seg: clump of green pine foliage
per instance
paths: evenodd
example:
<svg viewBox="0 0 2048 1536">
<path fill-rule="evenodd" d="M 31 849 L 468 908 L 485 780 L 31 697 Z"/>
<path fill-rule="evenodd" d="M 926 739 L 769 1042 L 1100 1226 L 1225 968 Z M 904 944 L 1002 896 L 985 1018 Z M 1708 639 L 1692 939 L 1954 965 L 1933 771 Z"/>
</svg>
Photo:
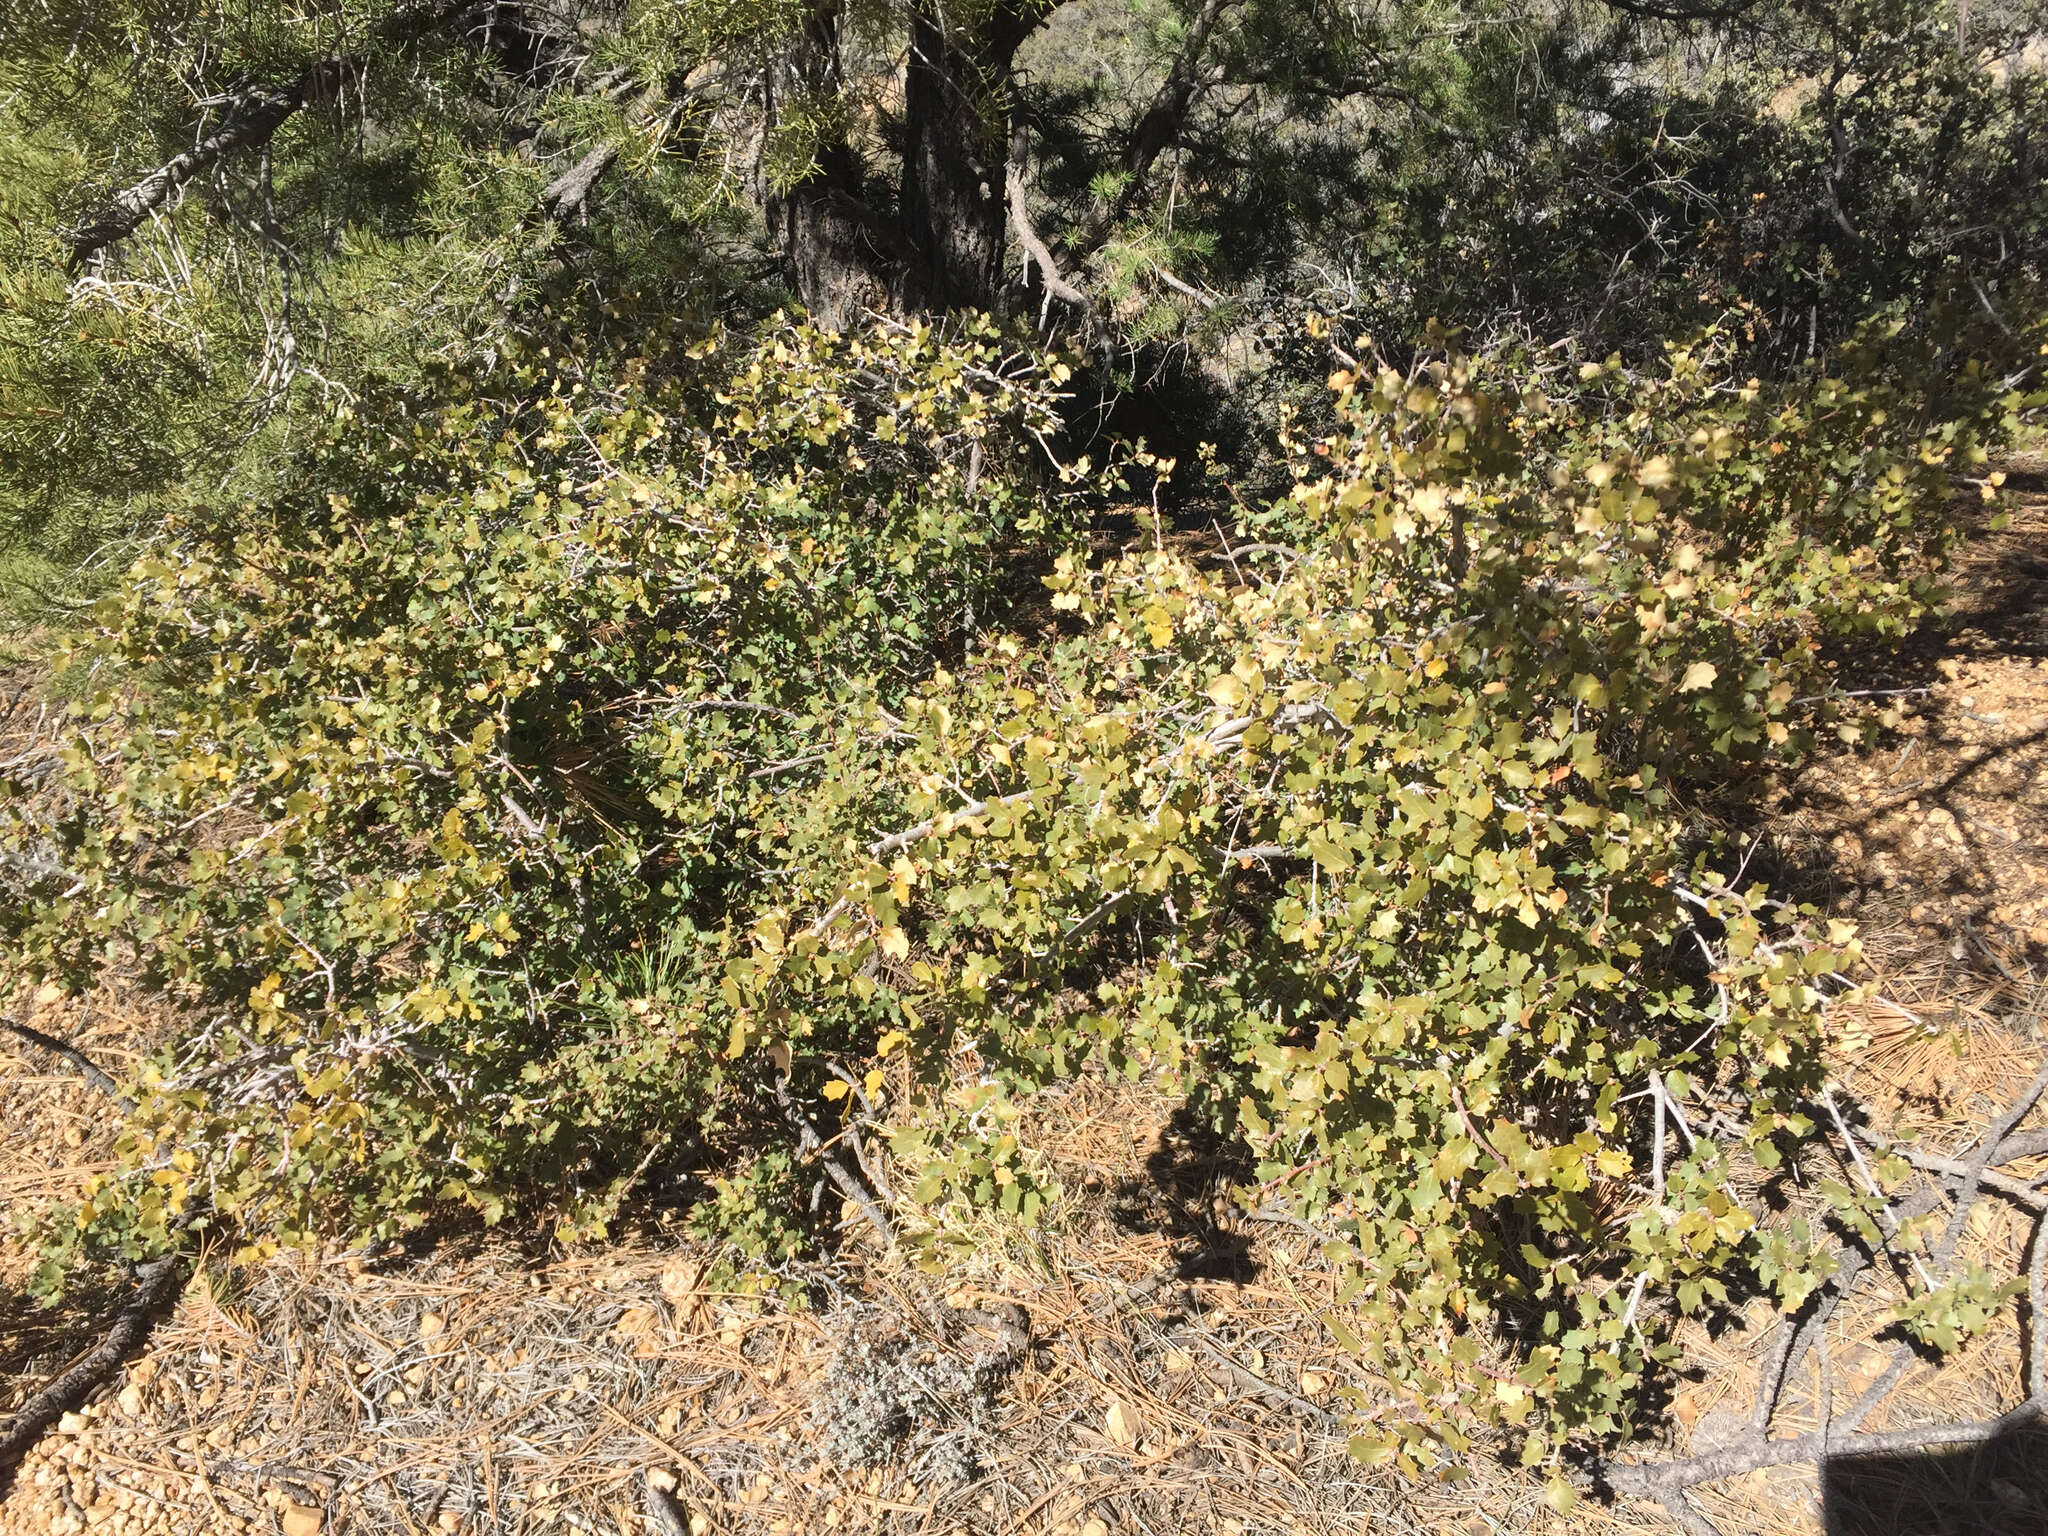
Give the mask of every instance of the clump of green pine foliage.
<svg viewBox="0 0 2048 1536">
<path fill-rule="evenodd" d="M 891 26 L 934 27 L 926 7 L 839 19 L 824 71 L 816 6 L 603 5 L 559 35 L 516 6 L 255 11 L 216 41 L 309 103 L 102 249 L 79 232 L 159 155 L 208 16 L 43 14 L 0 83 L 46 107 L 74 89 L 133 109 L 131 138 L 75 113 L 4 119 L 0 520 L 53 604 L 33 613 L 63 729 L 0 775 L 0 939 L 10 980 L 82 988 L 107 975 L 157 1001 L 164 1035 L 132 1080 L 117 1169 L 39 1227 L 53 1289 L 79 1264 L 223 1234 L 252 1252 L 464 1216 L 596 1241 L 662 1183 L 694 1170 L 693 1219 L 766 1273 L 826 1242 L 819 1178 L 943 1262 L 949 1204 L 1044 1220 L 1062 1193 L 1019 1134 L 1033 1091 L 1091 1071 L 1151 1076 L 1250 1152 L 1260 1193 L 1319 1225 L 1349 1282 L 1324 1326 L 1388 1387 L 1359 1409 L 1358 1457 L 1421 1471 L 1487 1443 L 1553 1469 L 1576 1441 L 1628 1433 L 1674 1319 L 1763 1291 L 1795 1309 L 1821 1277 L 1822 1236 L 1734 1196 L 1733 1169 L 1780 1168 L 1814 1127 L 1824 1007 L 1857 958 L 1854 931 L 1775 900 L 1701 811 L 1714 788 L 1871 725 L 1836 694 L 1826 644 L 1901 635 L 1933 606 L 1959 503 L 1996 501 L 1995 454 L 2040 410 L 2039 187 L 2021 194 L 2043 89 L 2012 48 L 1980 58 L 1952 11 L 1864 4 L 1830 33 L 1799 3 L 1652 21 L 1625 7 L 1397 6 L 1338 18 L 1315 46 L 1250 2 L 1133 9 L 1094 62 L 1060 54 L 1061 7 L 992 5 L 940 41 L 991 80 L 1025 47 L 1010 171 L 1034 287 L 965 291 L 977 249 L 916 244 L 944 165 L 892 203 L 873 169 L 938 129 L 886 104 Z M 850 188 L 909 230 L 899 266 L 847 276 Z M 1120 392 L 1164 402 L 1211 441 L 1114 443 Z M 757 77 L 796 91 L 754 134 L 764 181 L 735 170 Z M 1969 1277 L 1910 1304 L 1933 1338 L 1968 1301 Z M 263 103 L 230 83 L 216 128 L 246 133 Z M 1250 135 L 1293 179 L 1234 182 Z M 1171 202 L 1147 195 L 1163 131 L 1179 163 Z M 1116 143 L 1082 131 L 1120 102 L 1136 125 Z M 111 538 L 123 560 L 78 571 L 83 545 Z M 1998 48 L 2038 33 L 1979 16 Z M 1119 555 L 1090 538 L 1136 511 Z"/>
</svg>

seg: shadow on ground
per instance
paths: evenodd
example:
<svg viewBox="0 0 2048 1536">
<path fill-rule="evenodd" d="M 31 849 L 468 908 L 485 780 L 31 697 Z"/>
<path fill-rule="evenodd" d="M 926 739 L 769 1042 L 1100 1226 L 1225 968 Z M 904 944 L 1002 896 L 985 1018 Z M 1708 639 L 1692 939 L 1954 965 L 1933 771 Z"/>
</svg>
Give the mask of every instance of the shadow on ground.
<svg viewBox="0 0 2048 1536">
<path fill-rule="evenodd" d="M 1827 1536 L 2048 1536 L 2048 1423 L 2038 1420 L 1980 1445 L 1892 1455 L 1837 1457 L 1823 1471 L 1824 1526 Z"/>
<path fill-rule="evenodd" d="M 1841 688 L 1866 697 L 1866 706 L 1903 711 L 1866 749 L 1837 750 L 1824 723 L 1814 755 L 1788 774 L 1749 783 L 1762 803 L 1730 806 L 1727 818 L 1739 836 L 1757 835 L 1750 877 L 1766 880 L 1786 899 L 1808 902 L 1864 925 L 1867 953 L 1893 996 L 1924 968 L 1935 992 L 1946 978 L 1969 976 L 1982 985 L 2016 984 L 2048 949 L 2048 476 L 2038 459 L 2008 467 L 2008 527 L 1987 528 L 1975 508 L 1958 511 L 1968 535 L 1946 576 L 1953 601 L 1899 642 L 1881 637 L 1846 637 L 1828 645 L 1827 659 Z"/>
<path fill-rule="evenodd" d="M 1258 1274 L 1247 1237 L 1236 1228 L 1232 1190 L 1251 1179 L 1251 1162 L 1243 1144 L 1223 1137 L 1193 1108 L 1184 1104 L 1172 1116 L 1146 1160 L 1144 1177 L 1120 1181 L 1112 1192 L 1111 1220 L 1123 1231 L 1165 1235 L 1172 1244 L 1176 1279 L 1247 1283 Z"/>
</svg>

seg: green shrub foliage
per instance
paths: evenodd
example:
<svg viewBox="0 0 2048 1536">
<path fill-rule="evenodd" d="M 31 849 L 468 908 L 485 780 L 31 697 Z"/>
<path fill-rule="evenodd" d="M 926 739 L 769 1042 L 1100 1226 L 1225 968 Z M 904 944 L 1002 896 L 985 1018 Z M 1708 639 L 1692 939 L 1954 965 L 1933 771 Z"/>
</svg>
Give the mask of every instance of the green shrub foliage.
<svg viewBox="0 0 2048 1536">
<path fill-rule="evenodd" d="M 942 340 L 931 328 L 893 325 L 857 340 L 785 325 L 746 348 L 702 343 L 658 382 L 637 365 L 606 381 L 537 357 L 429 412 L 337 421 L 298 498 L 197 528 L 138 564 L 71 663 L 94 691 L 62 778 L 69 813 L 50 827 L 40 805 L 9 824 L 32 868 L 62 868 L 46 899 L 10 915 L 18 946 L 74 977 L 132 949 L 149 979 L 192 1008 L 193 1027 L 144 1073 L 131 1157 L 163 1175 L 105 1193 L 150 1230 L 200 1203 L 252 1232 L 303 1238 L 338 1203 L 351 1225 L 389 1233 L 452 1200 L 497 1217 L 514 1188 L 551 1191 L 575 1223 L 595 1224 L 616 1153 L 726 1128 L 759 1074 L 695 1022 L 656 1025 L 624 1008 L 632 977 L 659 971 L 680 991 L 712 989 L 737 916 L 766 901 L 877 793 L 902 695 L 990 594 L 1005 539 L 1047 535 L 1060 495 L 1016 476 L 1013 438 L 1051 429 L 1049 372 L 973 325 Z"/>
<path fill-rule="evenodd" d="M 790 1116 L 887 1122 L 899 1203 L 985 1202 L 1034 1220 L 1054 1192 L 1015 1133 L 1022 1092 L 1089 1069 L 1158 1073 L 1257 1152 L 1257 1192 L 1322 1220 L 1351 1281 L 1327 1327 L 1393 1389 L 1353 1449 L 1415 1468 L 1507 1428 L 1533 1465 L 1575 1434 L 1619 1432 L 1669 1319 L 1761 1282 L 1791 1304 L 1815 1282 L 1809 1243 L 1734 1197 L 1731 1158 L 1773 1166 L 1809 1127 L 1822 996 L 1854 953 L 1851 933 L 1776 906 L 1701 834 L 1688 786 L 1799 745 L 1831 709 L 1822 636 L 1896 632 L 1925 609 L 1961 483 L 1994 494 L 1985 449 L 2025 403 L 2010 382 L 1930 353 L 1896 324 L 1870 328 L 1821 375 L 1773 390 L 1728 373 L 1728 343 L 1711 333 L 1648 372 L 1468 358 L 1437 337 L 1404 373 L 1365 360 L 1331 378 L 1340 428 L 1319 442 L 1283 438 L 1296 489 L 1246 518 L 1226 552 L 1168 537 L 1099 567 L 1069 544 L 1049 581 L 1055 614 L 1005 633 L 984 618 L 1018 590 L 1015 545 L 1060 548 L 1082 472 L 1046 452 L 1064 368 L 973 322 L 831 337 L 789 323 L 600 371 L 528 355 L 492 379 L 338 418 L 290 497 L 179 537 L 140 562 L 70 661 L 83 704 L 54 778 L 17 770 L 6 812 L 16 958 L 74 982 L 121 963 L 160 987 L 182 1023 L 139 1075 L 121 1162 L 55 1243 L 142 1247 L 202 1221 L 258 1246 L 340 1229 L 391 1233 L 446 1207 L 550 1214 L 566 1235 L 601 1233 L 636 1174 L 669 1156 L 720 1174 L 708 1211 L 762 1260 L 791 1253 L 814 1166 Z"/>
</svg>

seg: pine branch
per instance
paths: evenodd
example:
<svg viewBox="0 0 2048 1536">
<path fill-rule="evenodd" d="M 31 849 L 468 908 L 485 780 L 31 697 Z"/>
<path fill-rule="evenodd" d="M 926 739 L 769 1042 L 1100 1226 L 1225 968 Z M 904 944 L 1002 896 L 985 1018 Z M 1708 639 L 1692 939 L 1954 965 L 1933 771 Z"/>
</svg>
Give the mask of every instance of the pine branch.
<svg viewBox="0 0 2048 1536">
<path fill-rule="evenodd" d="M 145 221 L 169 204 L 185 185 L 237 151 L 266 144 L 278 128 L 302 106 L 320 79 L 342 67 L 340 61 L 328 60 L 309 68 L 296 80 L 281 88 L 256 86 L 236 95 L 220 127 L 114 196 L 95 214 L 65 237 L 71 248 L 69 267 L 75 272 L 89 257 L 133 234 Z"/>
<path fill-rule="evenodd" d="M 1637 18 L 1680 23 L 1723 23 L 1738 20 L 1757 7 L 1761 0 L 1728 0 L 1724 3 L 1687 3 L 1681 0 L 1603 0 L 1609 8 Z"/>
<path fill-rule="evenodd" d="M 1072 253 L 1083 259 L 1103 247 L 1115 226 L 1130 212 L 1160 155 L 1179 142 L 1202 85 L 1200 69 L 1211 33 L 1224 12 L 1237 0 L 1206 0 L 1193 18 L 1165 78 L 1132 129 L 1123 156 L 1126 181 L 1114 200 L 1098 205 L 1079 241 L 1072 245 Z"/>
<path fill-rule="evenodd" d="M 172 203 L 185 186 L 237 152 L 266 146 L 279 128 L 307 102 L 331 95 L 358 67 L 357 59 L 333 56 L 308 65 L 295 79 L 280 85 L 256 84 L 235 92 L 218 127 L 114 196 L 64 237 L 71 250 L 68 266 L 74 272 L 93 256 L 133 234 L 147 220 Z M 470 0 L 458 0 L 457 4 L 405 9 L 381 23 L 371 36 L 378 43 L 405 43 L 419 38 L 469 8 Z"/>
<path fill-rule="evenodd" d="M 1921 1449 L 1928 1446 L 1979 1444 L 2048 1420 L 2048 1352 L 2041 1337 L 2048 1326 L 2048 1211 L 2043 1211 L 2026 1256 L 2028 1347 L 2026 1399 L 1997 1418 L 1865 1433 L 1856 1432 L 1918 1357 L 1910 1341 L 1898 1346 L 1884 1371 L 1840 1417 L 1824 1412 L 1819 1429 L 1773 1442 L 1767 1435 L 1785 1381 L 1820 1338 L 1828 1318 L 1873 1260 L 1861 1247 L 1845 1243 L 1836 1251 L 1837 1268 L 1808 1301 L 1805 1320 L 1785 1317 L 1761 1373 L 1752 1421 L 1738 1443 L 1686 1459 L 1644 1464 L 1599 1463 L 1595 1475 L 1615 1493 L 1655 1500 L 1687 1531 L 1709 1536 L 1714 1527 L 1686 1498 L 1690 1487 L 1770 1467 Z M 1955 1208 L 1934 1257 L 1937 1269 L 1946 1269 L 1976 1199 L 1994 1191 L 2040 1211 L 2046 1203 L 2029 1185 L 1991 1173 L 1995 1166 L 2048 1149 L 2048 1133 L 2018 1133 L 2017 1126 L 2048 1089 L 2048 1064 L 1960 1159 L 1924 1153 L 1867 1136 L 1881 1150 L 1897 1153 L 1930 1175 L 1930 1181 L 1899 1207 L 1897 1218 L 1907 1222 L 1937 1207 L 1948 1184 Z"/>
<path fill-rule="evenodd" d="M 1221 15 L 1234 0 L 1207 0 L 1192 21 L 1167 75 L 1134 128 L 1125 154 L 1125 168 L 1130 174 L 1133 187 L 1144 179 L 1160 154 L 1178 140 L 1198 90 L 1200 64 L 1209 37 Z"/>
<path fill-rule="evenodd" d="M 31 1026 L 0 1018 L 0 1026 L 31 1043 L 60 1056 L 77 1068 L 91 1086 L 119 1100 L 121 1096 L 118 1084 L 79 1050 L 67 1042 Z"/>
<path fill-rule="evenodd" d="M 1045 296 L 1040 322 L 1042 328 L 1052 299 L 1057 298 L 1079 309 L 1092 330 L 1097 326 L 1097 315 L 1089 298 L 1064 276 L 1050 250 L 1037 231 L 1030 217 L 1026 193 L 1029 138 L 1028 130 L 1021 122 L 1013 128 L 1010 160 L 1006 177 L 1010 217 L 1026 257 L 1026 279 L 1028 283 L 1030 264 L 1036 262 Z"/>
<path fill-rule="evenodd" d="M 1840 1436 L 1815 1432 L 1759 1445 L 1739 1446 L 1678 1461 L 1635 1466 L 1615 1464 L 1603 1468 L 1603 1480 L 1618 1493 L 1650 1498 L 1668 1506 L 1686 1489 L 1705 1482 L 1735 1477 L 1760 1469 L 1830 1459 L 1919 1450 L 1930 1446 L 1981 1444 L 2040 1422 L 2048 1415 L 2048 1403 L 2034 1397 L 1997 1418 Z"/>
<path fill-rule="evenodd" d="M 543 190 L 540 200 L 543 207 L 551 217 L 561 221 L 583 209 L 595 184 L 617 158 L 619 147 L 616 142 L 606 141 L 598 144 Z"/>
</svg>

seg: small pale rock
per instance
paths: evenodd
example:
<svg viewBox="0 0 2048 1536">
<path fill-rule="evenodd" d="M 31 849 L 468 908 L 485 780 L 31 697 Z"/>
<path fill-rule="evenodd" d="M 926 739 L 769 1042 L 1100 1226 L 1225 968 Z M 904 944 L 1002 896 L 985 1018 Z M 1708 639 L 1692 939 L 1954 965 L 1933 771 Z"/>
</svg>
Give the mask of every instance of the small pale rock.
<svg viewBox="0 0 2048 1536">
<path fill-rule="evenodd" d="M 418 1335 L 421 1340 L 430 1340 L 439 1336 L 445 1331 L 446 1323 L 444 1317 L 437 1313 L 429 1312 L 422 1315 L 419 1321 Z"/>
<path fill-rule="evenodd" d="M 280 1518 L 280 1524 L 285 1536 L 318 1536 L 322 1529 L 324 1517 L 320 1510 L 300 1505 L 295 1502 L 288 1502 Z"/>
</svg>

